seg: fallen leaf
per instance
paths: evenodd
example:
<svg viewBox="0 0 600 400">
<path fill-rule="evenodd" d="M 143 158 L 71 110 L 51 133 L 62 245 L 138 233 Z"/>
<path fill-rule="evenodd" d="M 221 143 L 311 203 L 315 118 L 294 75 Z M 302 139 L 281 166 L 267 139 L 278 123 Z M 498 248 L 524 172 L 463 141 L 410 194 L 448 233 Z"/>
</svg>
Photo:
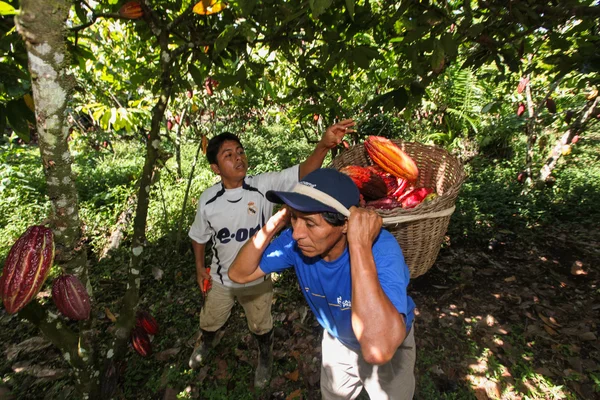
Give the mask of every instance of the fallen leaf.
<svg viewBox="0 0 600 400">
<path fill-rule="evenodd" d="M 161 280 L 164 274 L 164 271 L 161 269 L 156 267 L 152 267 L 152 274 L 155 279 L 159 281 Z"/>
<path fill-rule="evenodd" d="M 224 380 L 224 379 L 228 378 L 227 366 L 227 362 L 223 359 L 222 359 L 218 361 L 217 371 L 215 373 L 216 378 L 220 380 Z"/>
<path fill-rule="evenodd" d="M 108 319 L 109 318 L 113 323 L 117 321 L 117 319 L 114 315 L 107 306 L 106 308 L 105 306 L 105 313 Z"/>
<path fill-rule="evenodd" d="M 300 389 L 298 389 L 293 392 L 289 394 L 286 398 L 286 400 L 301 399 L 302 399 L 302 390 Z"/>
<path fill-rule="evenodd" d="M 544 325 L 544 330 L 545 328 L 546 332 L 552 336 L 554 336 L 558 335 L 558 331 L 557 333 L 554 329 L 547 325 Z"/>
<path fill-rule="evenodd" d="M 596 340 L 596 335 L 592 332 L 586 332 L 578 335 L 581 341 L 592 341 Z"/>
<path fill-rule="evenodd" d="M 34 337 L 21 342 L 21 343 L 10 346 L 5 352 L 7 360 L 10 361 L 14 360 L 20 353 L 28 353 L 41 350 L 47 348 L 53 344 L 45 338 L 41 337 Z"/>
<path fill-rule="evenodd" d="M 512 275 L 514 276 L 509 277 L 504 279 L 504 281 L 508 283 L 509 282 L 515 282 L 516 280 L 516 276 Z"/>
<path fill-rule="evenodd" d="M 162 351 L 155 354 L 154 356 L 157 361 L 166 361 L 170 358 L 178 354 L 181 348 L 177 347 L 173 348 Z"/>
<path fill-rule="evenodd" d="M 572 266 L 571 269 L 571 274 L 577 276 L 582 275 L 586 275 L 589 273 L 583 269 L 583 263 L 580 261 L 575 261 Z"/>
<path fill-rule="evenodd" d="M 297 368 L 295 371 L 288 373 L 284 374 L 285 377 L 290 380 L 295 382 L 298 380 L 299 376 L 299 371 Z"/>
<path fill-rule="evenodd" d="M 560 326 L 555 320 L 553 317 L 549 318 L 542 314 L 543 313 L 538 312 L 538 315 L 539 317 L 544 323 L 545 324 L 551 327 L 560 327 Z"/>
</svg>

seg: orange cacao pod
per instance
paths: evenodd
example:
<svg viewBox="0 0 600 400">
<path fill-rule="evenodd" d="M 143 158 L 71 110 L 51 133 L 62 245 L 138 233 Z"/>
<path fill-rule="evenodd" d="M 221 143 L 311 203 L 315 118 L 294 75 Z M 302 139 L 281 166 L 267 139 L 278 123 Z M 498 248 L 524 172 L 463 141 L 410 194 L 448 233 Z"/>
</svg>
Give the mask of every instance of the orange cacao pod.
<svg viewBox="0 0 600 400">
<path fill-rule="evenodd" d="M 152 352 L 150 340 L 148 335 L 144 329 L 138 326 L 132 330 L 131 338 L 131 342 L 133 347 L 141 356 L 145 357 L 151 354 Z"/>
<path fill-rule="evenodd" d="M 349 165 L 339 170 L 341 172 L 349 176 L 353 181 L 365 199 L 366 200 L 374 200 L 386 196 L 387 192 L 387 188 L 383 179 L 371 170 L 365 167 L 353 165 Z"/>
<path fill-rule="evenodd" d="M 119 15 L 124 18 L 133 19 L 140 19 L 143 15 L 143 11 L 141 5 L 139 1 L 131 1 L 124 4 L 119 10 Z"/>
<path fill-rule="evenodd" d="M 141 327 L 147 334 L 154 335 L 158 334 L 158 324 L 154 317 L 147 311 L 138 311 L 136 317 L 136 326 Z"/>
<path fill-rule="evenodd" d="M 365 148 L 372 161 L 384 170 L 397 177 L 406 179 L 409 181 L 416 181 L 419 172 L 416 164 L 409 155 L 404 152 L 394 143 L 388 139 L 380 136 L 369 136 L 364 143 Z"/>
<path fill-rule="evenodd" d="M 57 308 L 64 316 L 73 320 L 85 320 L 89 318 L 91 309 L 90 299 L 86 289 L 81 281 L 74 275 L 63 275 L 54 280 L 52 291 L 52 298 Z"/>
<path fill-rule="evenodd" d="M 52 230 L 43 226 L 31 226 L 14 244 L 10 250 L 3 270 L 3 274 L 0 278 L 0 294 L 7 312 L 11 314 L 18 312 L 34 298 L 40 290 L 48 275 L 54 259 L 54 243 Z"/>
</svg>

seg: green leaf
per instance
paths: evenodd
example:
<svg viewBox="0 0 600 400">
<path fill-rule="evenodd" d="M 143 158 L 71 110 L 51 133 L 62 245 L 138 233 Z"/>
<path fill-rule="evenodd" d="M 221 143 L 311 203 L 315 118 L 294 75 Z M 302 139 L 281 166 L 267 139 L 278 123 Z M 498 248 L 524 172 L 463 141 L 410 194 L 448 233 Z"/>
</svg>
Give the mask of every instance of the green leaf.
<svg viewBox="0 0 600 400">
<path fill-rule="evenodd" d="M 238 0 L 238 3 L 242 11 L 242 16 L 246 17 L 250 15 L 254 9 L 256 5 L 257 0 Z"/>
<path fill-rule="evenodd" d="M 13 15 L 17 14 L 17 10 L 11 5 L 3 1 L 0 1 L 0 15 Z"/>
<path fill-rule="evenodd" d="M 433 53 L 431 59 L 431 69 L 436 73 L 440 73 L 444 66 L 445 57 L 444 52 L 444 48 L 442 47 L 442 43 L 437 39 L 434 44 L 434 48 Z"/>
<path fill-rule="evenodd" d="M 28 110 L 30 115 L 32 110 L 29 110 L 25 103 L 22 99 L 14 100 L 6 104 L 6 114 L 9 124 L 17 135 L 26 142 L 30 142 L 30 136 L 28 120 L 30 119 L 27 112 Z"/>
<path fill-rule="evenodd" d="M 231 40 L 235 37 L 237 32 L 235 27 L 232 25 L 228 25 L 224 30 L 218 37 L 215 42 L 214 47 L 214 52 L 213 56 L 215 56 L 227 47 Z"/>
<path fill-rule="evenodd" d="M 354 0 L 346 0 L 346 7 L 352 21 L 354 21 L 355 4 Z"/>
<path fill-rule="evenodd" d="M 444 51 L 449 57 L 453 57 L 457 55 L 458 47 L 458 42 L 454 39 L 452 34 L 448 33 L 446 33 L 441 36 L 441 41 Z"/>
<path fill-rule="evenodd" d="M 87 22 L 87 17 L 86 12 L 79 1 L 76 1 L 74 5 L 75 9 L 75 12 L 80 21 L 83 23 Z"/>
<path fill-rule="evenodd" d="M 376 58 L 380 58 L 379 52 L 375 48 L 368 46 L 359 46 L 352 50 L 351 59 L 347 61 L 354 61 L 359 68 L 367 69 L 369 68 L 371 60 Z"/>
<path fill-rule="evenodd" d="M 372 112 L 378 112 L 380 107 L 385 111 L 392 111 L 395 107 L 395 109 L 400 110 L 404 108 L 408 102 L 408 95 L 407 90 L 401 87 L 386 93 L 375 98 L 367 104 L 366 108 Z"/>
<path fill-rule="evenodd" d="M 1 137 L 5 134 L 7 122 L 6 119 L 6 111 L 4 106 L 0 105 L 0 137 Z"/>
<path fill-rule="evenodd" d="M 192 78 L 196 84 L 198 86 L 202 87 L 204 83 L 204 80 L 202 75 L 199 69 L 193 64 L 189 64 L 188 67 L 188 71 L 192 77 Z"/>
<path fill-rule="evenodd" d="M 332 3 L 333 0 L 309 0 L 309 2 L 313 15 L 315 19 L 325 12 L 327 8 L 329 8 Z"/>
</svg>

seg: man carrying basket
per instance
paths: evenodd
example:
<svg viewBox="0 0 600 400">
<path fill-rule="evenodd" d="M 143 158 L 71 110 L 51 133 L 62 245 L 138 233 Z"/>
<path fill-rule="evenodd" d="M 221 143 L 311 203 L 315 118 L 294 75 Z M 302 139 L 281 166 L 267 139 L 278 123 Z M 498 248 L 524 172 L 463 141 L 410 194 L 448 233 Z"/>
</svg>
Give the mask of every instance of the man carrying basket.
<svg viewBox="0 0 600 400">
<path fill-rule="evenodd" d="M 271 272 L 278 272 L 293 266 L 307 302 L 324 330 L 322 346 L 321 392 L 324 399 L 355 399 L 364 387 L 372 399 L 411 399 L 414 392 L 415 341 L 412 326 L 415 304 L 405 291 L 409 281 L 409 271 L 397 242 L 391 234 L 382 228 L 382 218 L 373 211 L 359 208 L 359 191 L 349 177 L 333 169 L 318 169 L 305 177 L 291 192 L 269 191 L 266 195 L 270 201 L 288 205 L 277 213 L 243 246 L 228 272 L 231 280 L 240 283 L 251 282 Z M 290 219 L 292 226 L 271 241 Z"/>
</svg>

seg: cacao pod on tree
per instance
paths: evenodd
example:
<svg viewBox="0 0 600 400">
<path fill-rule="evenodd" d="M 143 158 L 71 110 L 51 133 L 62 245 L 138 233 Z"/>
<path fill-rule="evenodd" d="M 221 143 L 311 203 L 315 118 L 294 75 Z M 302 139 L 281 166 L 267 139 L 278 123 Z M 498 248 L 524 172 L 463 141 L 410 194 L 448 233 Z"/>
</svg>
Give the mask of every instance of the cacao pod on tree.
<svg viewBox="0 0 600 400">
<path fill-rule="evenodd" d="M 55 279 L 52 289 L 52 298 L 57 308 L 64 316 L 73 320 L 87 320 L 90 315 L 91 307 L 89 295 L 83 283 L 74 275 L 65 274 Z"/>
<path fill-rule="evenodd" d="M 131 1 L 124 4 L 119 10 L 119 15 L 124 18 L 133 19 L 140 19 L 143 15 L 143 10 L 139 1 Z"/>
<path fill-rule="evenodd" d="M 25 233 L 19 237 L 10 250 L 5 263 L 2 276 L 0 276 L 0 294 L 7 312 L 12 315 L 25 307 L 39 292 L 49 273 L 53 263 L 55 251 L 52 229 L 37 225 L 29 227 Z"/>
<path fill-rule="evenodd" d="M 548 98 L 545 103 L 546 107 L 550 113 L 555 113 L 556 111 L 556 106 L 555 102 L 552 98 Z"/>
<path fill-rule="evenodd" d="M 517 116 L 520 117 L 525 111 L 525 105 L 523 103 L 519 103 L 517 110 Z"/>
<path fill-rule="evenodd" d="M 384 170 L 397 177 L 406 179 L 409 181 L 416 181 L 419 172 L 416 164 L 409 155 L 402 150 L 394 143 L 388 139 L 380 136 L 369 136 L 364 143 L 365 148 L 372 161 Z"/>
<path fill-rule="evenodd" d="M 568 125 L 570 123 L 574 115 L 574 112 L 572 110 L 568 110 L 566 113 L 565 117 L 565 121 Z"/>
<path fill-rule="evenodd" d="M 142 356 L 145 357 L 152 353 L 151 345 L 149 336 L 143 328 L 136 326 L 132 331 L 131 337 L 131 341 L 132 345 L 136 352 Z"/>
<path fill-rule="evenodd" d="M 152 335 L 156 335 L 158 332 L 158 324 L 154 317 L 147 311 L 141 310 L 137 312 L 136 319 L 136 326 L 141 327 L 147 334 Z"/>
</svg>

